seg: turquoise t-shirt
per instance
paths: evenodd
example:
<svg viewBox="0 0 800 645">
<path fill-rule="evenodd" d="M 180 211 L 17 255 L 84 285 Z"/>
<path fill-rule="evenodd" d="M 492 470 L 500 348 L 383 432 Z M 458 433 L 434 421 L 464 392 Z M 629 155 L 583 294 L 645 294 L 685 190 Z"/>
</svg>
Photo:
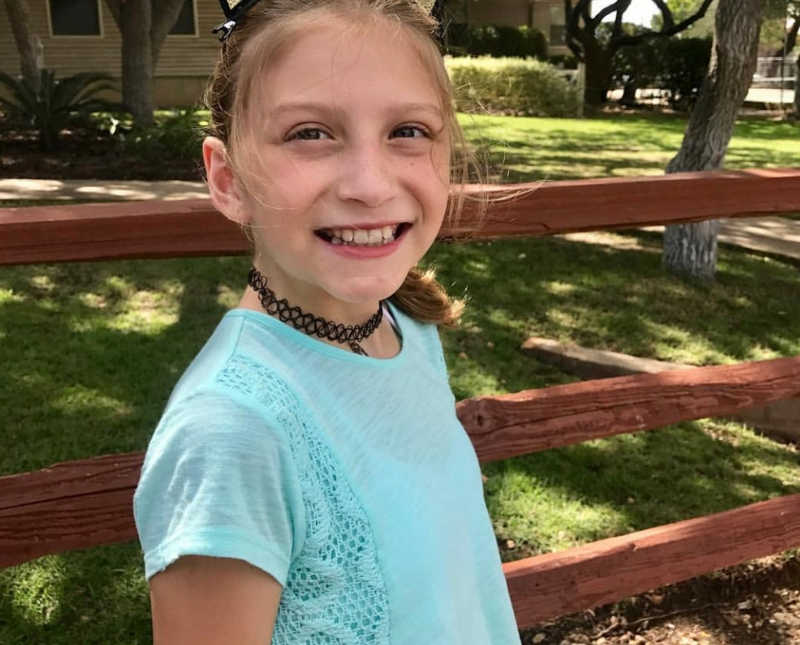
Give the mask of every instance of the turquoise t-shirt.
<svg viewBox="0 0 800 645">
<path fill-rule="evenodd" d="M 240 558 L 272 575 L 283 587 L 272 643 L 278 645 L 317 643 L 392 645 L 512 645 L 520 642 L 492 528 L 484 501 L 480 470 L 471 442 L 457 419 L 437 331 L 391 308 L 403 339 L 401 352 L 390 360 L 363 357 L 314 339 L 264 314 L 240 308 L 228 313 L 177 384 L 149 445 L 133 504 L 148 579 L 184 554 Z"/>
</svg>

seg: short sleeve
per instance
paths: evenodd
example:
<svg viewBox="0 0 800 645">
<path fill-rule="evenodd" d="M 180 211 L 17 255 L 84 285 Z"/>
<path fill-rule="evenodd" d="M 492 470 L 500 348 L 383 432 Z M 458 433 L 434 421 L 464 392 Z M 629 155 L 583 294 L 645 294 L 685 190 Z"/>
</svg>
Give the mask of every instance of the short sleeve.
<svg viewBox="0 0 800 645">
<path fill-rule="evenodd" d="M 134 498 L 134 514 L 145 561 L 145 574 L 148 579 L 185 554 L 241 559 L 267 572 L 284 587 L 293 555 L 299 551 L 305 530 L 302 495 L 290 448 L 283 432 L 260 409 L 237 401 L 226 394 L 206 392 L 177 403 L 171 402 L 150 442 Z"/>
</svg>

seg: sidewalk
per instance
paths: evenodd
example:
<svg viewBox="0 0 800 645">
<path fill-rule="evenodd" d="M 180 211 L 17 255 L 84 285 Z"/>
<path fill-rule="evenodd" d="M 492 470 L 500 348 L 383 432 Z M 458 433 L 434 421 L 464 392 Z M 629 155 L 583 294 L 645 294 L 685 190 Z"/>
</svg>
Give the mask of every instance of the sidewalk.
<svg viewBox="0 0 800 645">
<path fill-rule="evenodd" d="M 117 200 L 141 200 L 152 199 L 175 200 L 207 197 L 208 193 L 204 183 L 178 180 L 149 182 L 145 181 L 61 180 L 0 179 L 0 200 L 38 200 L 111 198 Z M 757 251 L 788 257 L 800 261 L 800 221 L 777 217 L 763 217 L 759 218 L 722 219 L 718 241 Z M 577 239 L 591 241 L 585 234 L 569 234 Z M 648 230 L 663 230 L 663 227 L 648 227 Z"/>
<path fill-rule="evenodd" d="M 70 200 L 74 199 L 143 200 L 154 199 L 173 200 L 205 198 L 209 195 L 204 182 L 181 181 L 177 180 L 163 181 L 67 180 L 41 179 L 0 179 L 0 200 L 54 200 L 59 199 Z"/>
</svg>

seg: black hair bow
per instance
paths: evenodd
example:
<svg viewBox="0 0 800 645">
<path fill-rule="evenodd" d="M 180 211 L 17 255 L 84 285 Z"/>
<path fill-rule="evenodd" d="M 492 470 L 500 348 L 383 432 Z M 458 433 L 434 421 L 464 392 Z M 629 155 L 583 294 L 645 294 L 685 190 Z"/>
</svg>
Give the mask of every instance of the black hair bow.
<svg viewBox="0 0 800 645">
<path fill-rule="evenodd" d="M 223 42 L 228 38 L 236 26 L 242 19 L 252 6 L 256 4 L 259 0 L 220 0 L 220 5 L 227 20 L 213 29 L 211 33 L 218 33 L 219 40 Z"/>
</svg>

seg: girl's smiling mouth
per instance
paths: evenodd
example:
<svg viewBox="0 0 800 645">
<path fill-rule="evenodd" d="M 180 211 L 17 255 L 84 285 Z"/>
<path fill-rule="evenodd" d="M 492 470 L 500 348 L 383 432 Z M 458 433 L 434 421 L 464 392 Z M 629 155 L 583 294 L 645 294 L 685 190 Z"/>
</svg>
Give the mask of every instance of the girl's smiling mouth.
<svg viewBox="0 0 800 645">
<path fill-rule="evenodd" d="M 315 235 L 325 241 L 336 246 L 365 247 L 379 247 L 388 245 L 400 239 L 405 232 L 413 225 L 409 223 L 402 223 L 390 225 L 378 226 L 370 228 L 341 228 L 337 227 L 314 230 Z"/>
</svg>

